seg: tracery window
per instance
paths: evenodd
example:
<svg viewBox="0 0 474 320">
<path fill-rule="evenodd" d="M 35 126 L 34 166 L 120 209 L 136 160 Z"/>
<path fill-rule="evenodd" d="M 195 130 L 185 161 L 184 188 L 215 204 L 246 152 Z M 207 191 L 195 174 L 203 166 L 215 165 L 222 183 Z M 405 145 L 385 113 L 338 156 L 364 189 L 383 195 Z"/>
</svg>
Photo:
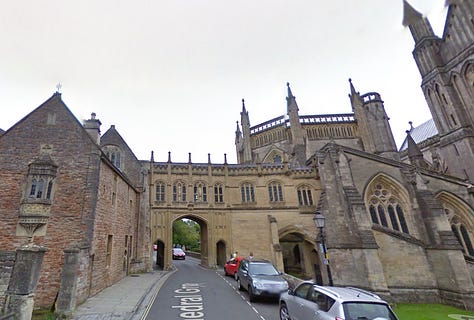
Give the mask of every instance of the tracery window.
<svg viewBox="0 0 474 320">
<path fill-rule="evenodd" d="M 474 249 L 472 240 L 468 230 L 463 222 L 457 214 L 451 209 L 445 208 L 445 211 L 451 224 L 451 228 L 458 241 L 462 247 L 462 250 L 465 255 L 474 256 Z"/>
<path fill-rule="evenodd" d="M 173 202 L 186 202 L 186 185 L 182 182 L 176 182 L 173 186 Z"/>
<path fill-rule="evenodd" d="M 279 155 L 275 155 L 273 158 L 273 162 L 276 163 L 282 163 L 282 157 Z"/>
<path fill-rule="evenodd" d="M 197 182 L 194 186 L 194 202 L 197 203 L 207 203 L 207 189 L 206 185 L 201 182 Z"/>
<path fill-rule="evenodd" d="M 269 201 L 272 202 L 280 202 L 284 200 L 283 197 L 283 192 L 281 184 L 276 182 L 273 182 L 268 185 Z"/>
<path fill-rule="evenodd" d="M 302 186 L 297 189 L 297 191 L 298 201 L 300 206 L 312 206 L 314 205 L 313 200 L 311 189 L 307 186 Z"/>
<path fill-rule="evenodd" d="M 42 155 L 36 160 L 29 165 L 28 176 L 28 183 L 25 192 L 25 197 L 28 202 L 36 202 L 38 201 L 51 203 L 53 195 L 54 185 L 58 166 L 51 160 L 50 156 L 46 154 L 47 155 Z"/>
<path fill-rule="evenodd" d="M 246 183 L 241 185 L 241 194 L 242 202 L 255 202 L 255 198 L 254 187 L 253 185 L 249 183 Z"/>
<path fill-rule="evenodd" d="M 214 195 L 215 203 L 223 203 L 224 201 L 223 191 L 223 187 L 222 185 L 218 183 L 219 184 L 214 185 Z"/>
<path fill-rule="evenodd" d="M 155 195 L 157 203 L 158 202 L 165 202 L 165 184 L 162 182 L 160 182 L 156 184 L 156 189 L 155 191 L 156 195 Z"/>
<path fill-rule="evenodd" d="M 388 187 L 381 183 L 377 183 L 372 186 L 370 198 L 369 199 L 369 210 L 372 222 L 397 231 L 409 234 L 408 226 L 406 222 L 403 208 L 401 203 Z"/>
<path fill-rule="evenodd" d="M 103 149 L 107 157 L 115 167 L 121 170 L 123 165 L 122 161 L 123 159 L 121 150 L 118 146 L 114 145 L 107 145 L 103 147 Z"/>
</svg>

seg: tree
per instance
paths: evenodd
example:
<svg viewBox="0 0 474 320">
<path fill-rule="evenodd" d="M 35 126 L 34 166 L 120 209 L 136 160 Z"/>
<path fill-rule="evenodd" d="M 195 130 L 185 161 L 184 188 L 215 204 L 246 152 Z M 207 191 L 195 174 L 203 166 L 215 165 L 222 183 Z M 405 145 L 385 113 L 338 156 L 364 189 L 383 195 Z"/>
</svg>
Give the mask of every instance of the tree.
<svg viewBox="0 0 474 320">
<path fill-rule="evenodd" d="M 191 251 L 200 252 L 200 228 L 199 224 L 194 221 L 187 219 L 180 220 L 174 221 L 173 226 L 173 244 L 185 245 L 186 249 Z"/>
</svg>

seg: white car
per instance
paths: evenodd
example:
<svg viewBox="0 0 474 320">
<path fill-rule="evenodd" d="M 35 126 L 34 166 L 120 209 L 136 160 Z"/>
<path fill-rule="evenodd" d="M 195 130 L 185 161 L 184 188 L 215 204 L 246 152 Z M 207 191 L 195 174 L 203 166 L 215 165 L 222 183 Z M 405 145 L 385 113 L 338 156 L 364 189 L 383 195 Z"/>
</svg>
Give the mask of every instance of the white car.
<svg viewBox="0 0 474 320">
<path fill-rule="evenodd" d="M 283 320 L 398 320 L 388 303 L 375 294 L 358 288 L 348 287 L 328 287 L 315 285 L 311 282 L 303 282 L 294 289 L 282 294 L 279 301 L 280 309 L 280 319 Z"/>
</svg>

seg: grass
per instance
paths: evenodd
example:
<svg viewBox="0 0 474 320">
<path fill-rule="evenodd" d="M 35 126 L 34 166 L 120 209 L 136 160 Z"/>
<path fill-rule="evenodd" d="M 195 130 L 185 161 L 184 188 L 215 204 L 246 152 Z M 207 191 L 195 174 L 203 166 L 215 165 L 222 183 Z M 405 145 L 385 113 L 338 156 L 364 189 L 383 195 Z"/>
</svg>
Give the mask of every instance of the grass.
<svg viewBox="0 0 474 320">
<path fill-rule="evenodd" d="M 397 315 L 400 320 L 474 320 L 474 312 L 468 311 L 450 306 L 438 304 L 398 304 L 393 310 Z M 467 317 L 454 316 L 450 317 L 447 315 L 466 315 Z"/>
</svg>

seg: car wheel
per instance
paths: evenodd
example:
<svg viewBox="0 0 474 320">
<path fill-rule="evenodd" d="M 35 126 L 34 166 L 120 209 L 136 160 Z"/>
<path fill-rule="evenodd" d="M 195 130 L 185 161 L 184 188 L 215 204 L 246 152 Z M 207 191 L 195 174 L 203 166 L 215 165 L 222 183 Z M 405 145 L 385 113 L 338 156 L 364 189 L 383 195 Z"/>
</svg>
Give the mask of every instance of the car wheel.
<svg viewBox="0 0 474 320">
<path fill-rule="evenodd" d="M 230 275 L 224 267 L 225 276 L 229 276 Z"/>
<path fill-rule="evenodd" d="M 280 310 L 280 319 L 283 320 L 291 320 L 287 307 L 285 303 L 281 303 Z"/>
<path fill-rule="evenodd" d="M 240 278 L 237 278 L 237 282 L 238 290 L 241 291 L 243 290 L 243 286 L 241 284 Z"/>
<path fill-rule="evenodd" d="M 248 289 L 249 297 L 249 301 L 251 302 L 255 302 L 256 300 L 256 295 L 253 293 L 252 286 L 249 286 Z"/>
</svg>

